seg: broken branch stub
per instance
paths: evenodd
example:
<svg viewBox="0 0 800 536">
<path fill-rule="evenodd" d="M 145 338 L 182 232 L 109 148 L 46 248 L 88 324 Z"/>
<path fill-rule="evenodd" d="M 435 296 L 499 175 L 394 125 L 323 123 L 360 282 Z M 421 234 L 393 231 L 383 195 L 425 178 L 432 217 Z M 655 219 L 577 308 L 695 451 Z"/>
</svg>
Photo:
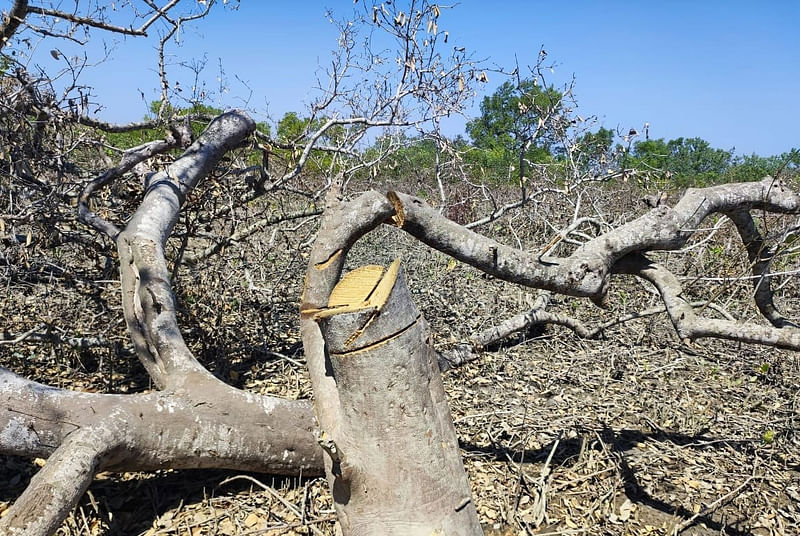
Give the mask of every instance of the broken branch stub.
<svg viewBox="0 0 800 536">
<path fill-rule="evenodd" d="M 332 293 L 328 308 L 313 313 L 323 334 L 339 396 L 341 422 L 332 439 L 335 446 L 333 496 L 344 535 L 376 534 L 403 535 L 457 534 L 461 535 L 482 534 L 463 465 L 434 350 L 430 345 L 427 325 L 412 300 L 398 260 L 385 272 L 379 266 L 362 267 L 344 276 Z"/>
</svg>

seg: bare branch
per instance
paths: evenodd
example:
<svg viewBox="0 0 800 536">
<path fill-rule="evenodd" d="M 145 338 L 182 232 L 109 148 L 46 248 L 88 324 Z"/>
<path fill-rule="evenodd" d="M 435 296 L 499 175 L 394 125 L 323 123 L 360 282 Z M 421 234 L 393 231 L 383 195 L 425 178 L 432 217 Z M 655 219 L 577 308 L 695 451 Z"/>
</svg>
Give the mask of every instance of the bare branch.
<svg viewBox="0 0 800 536">
<path fill-rule="evenodd" d="M 784 318 L 774 305 L 771 284 L 770 265 L 776 253 L 776 248 L 768 248 L 757 229 L 750 213 L 746 211 L 738 211 L 725 214 L 734 222 L 745 247 L 752 267 L 752 274 L 758 278 L 753 279 L 754 295 L 754 300 L 761 314 L 777 328 L 790 327 L 798 327 L 797 325 Z"/>
<path fill-rule="evenodd" d="M 241 241 L 265 228 L 282 222 L 322 215 L 322 209 L 312 208 L 293 213 L 266 218 L 261 219 L 254 222 L 209 246 L 196 254 L 189 254 L 184 256 L 184 261 L 188 264 L 192 265 L 217 253 L 232 243 Z"/>
<path fill-rule="evenodd" d="M 147 36 L 146 32 L 140 29 L 136 29 L 129 27 L 124 27 L 113 25 L 101 20 L 88 17 L 84 17 L 62 11 L 34 6 L 29 6 L 26 11 L 29 13 L 66 20 L 78 25 L 87 26 L 96 28 L 114 33 L 135 36 Z"/>
<path fill-rule="evenodd" d="M 15 0 L 15 1 L 10 10 L 4 17 L 0 29 L 0 51 L 5 46 L 23 22 L 28 12 L 28 0 Z"/>
<path fill-rule="evenodd" d="M 560 292 L 567 295 L 590 297 L 600 301 L 607 291 L 610 269 L 616 261 L 632 251 L 661 250 L 674 250 L 683 246 L 705 217 L 716 212 L 728 212 L 735 209 L 759 208 L 776 213 L 800 213 L 800 197 L 791 191 L 783 182 L 768 177 L 759 182 L 723 185 L 699 189 L 689 189 L 675 207 L 660 206 L 634 220 L 590 240 L 567 257 L 537 256 L 498 243 L 448 220 L 422 200 L 409 195 L 390 192 L 389 197 L 395 205 L 397 224 L 412 235 L 430 246 L 499 278 L 527 286 Z"/>
<path fill-rule="evenodd" d="M 693 340 L 699 338 L 710 337 L 796 350 L 800 350 L 800 329 L 788 327 L 780 328 L 770 327 L 719 319 L 710 319 L 698 316 L 690 304 L 683 295 L 683 290 L 678 279 L 667 269 L 649 260 L 643 255 L 637 253 L 628 255 L 619 261 L 615 269 L 622 273 L 629 273 L 641 277 L 654 285 L 662 297 L 668 314 L 679 336 L 683 339 Z"/>
<path fill-rule="evenodd" d="M 164 247 L 188 193 L 205 177 L 224 154 L 241 143 L 255 128 L 255 123 L 242 112 L 234 111 L 223 114 L 213 121 L 202 135 L 166 170 L 151 177 L 142 203 L 124 230 L 118 235 L 117 244 L 120 257 L 124 314 L 136 351 L 156 384 L 163 388 L 175 387 L 182 384 L 191 376 L 211 377 L 210 373 L 197 362 L 182 338 L 176 316 L 176 299 L 172 290 L 164 252 Z"/>
<path fill-rule="evenodd" d="M 114 133 L 120 133 L 146 129 L 152 129 L 160 126 L 164 123 L 157 119 L 145 121 L 122 124 L 117 124 L 103 121 L 83 115 L 75 117 L 77 123 L 107 132 Z"/>
<path fill-rule="evenodd" d="M 40 332 L 46 325 L 42 324 L 16 336 L 7 336 L 4 338 L 0 338 L 0 345 L 11 345 L 26 341 L 35 342 L 48 342 L 56 345 L 63 344 L 76 348 L 105 347 L 110 347 L 114 345 L 111 341 L 98 337 L 79 337 L 63 336 L 57 333 L 49 331 Z"/>
<path fill-rule="evenodd" d="M 104 173 L 86 184 L 78 198 L 78 219 L 88 226 L 106 235 L 115 241 L 120 232 L 120 228 L 98 215 L 89 208 L 89 201 L 94 192 L 130 171 L 133 167 L 157 154 L 163 153 L 180 145 L 180 140 L 173 137 L 167 140 L 155 140 L 127 150 L 117 166 L 108 170 Z"/>
<path fill-rule="evenodd" d="M 579 337 L 583 339 L 598 339 L 608 328 L 621 324 L 666 312 L 666 308 L 662 306 L 657 306 L 621 315 L 592 328 L 572 317 L 544 310 L 545 301 L 542 297 L 544 293 L 538 299 L 531 310 L 517 315 L 470 338 L 468 343 L 461 343 L 448 351 L 439 353 L 437 357 L 442 372 L 464 365 L 480 358 L 481 353 L 485 351 L 490 347 L 501 342 L 512 334 L 527 330 L 537 325 L 559 325 L 570 329 Z M 717 304 L 704 301 L 694 301 L 689 304 L 693 307 L 708 307 L 718 312 L 729 320 L 733 321 L 729 314 Z"/>
</svg>

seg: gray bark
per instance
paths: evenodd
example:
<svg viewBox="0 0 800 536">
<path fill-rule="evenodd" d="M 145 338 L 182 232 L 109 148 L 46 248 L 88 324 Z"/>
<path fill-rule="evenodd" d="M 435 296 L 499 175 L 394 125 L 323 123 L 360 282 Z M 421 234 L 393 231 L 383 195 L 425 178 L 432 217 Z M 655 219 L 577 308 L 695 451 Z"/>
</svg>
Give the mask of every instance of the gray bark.
<svg viewBox="0 0 800 536">
<path fill-rule="evenodd" d="M 104 395 L 72 392 L 29 382 L 0 367 L 0 452 L 26 456 L 50 457 L 44 467 L 0 521 L 0 532 L 30 536 L 50 534 L 59 526 L 98 471 L 152 470 L 162 468 L 223 468 L 274 473 L 315 475 L 322 473 L 322 450 L 315 440 L 313 411 L 309 402 L 284 400 L 241 391 L 224 384 L 199 364 L 184 342 L 176 318 L 177 300 L 173 292 L 163 250 L 187 195 L 213 168 L 225 153 L 240 144 L 256 128 L 252 120 L 241 112 L 228 112 L 215 119 L 201 136 L 165 171 L 152 176 L 140 207 L 122 231 L 91 218 L 83 220 L 98 230 L 109 229 L 117 242 L 120 258 L 124 316 L 137 353 L 160 392 L 135 395 Z M 87 204 L 91 188 L 83 200 Z"/>
<path fill-rule="evenodd" d="M 126 396 L 75 393 L 34 384 L 0 368 L 0 452 L 51 458 L 0 522 L 0 533 L 35 535 L 52 533 L 83 493 L 97 471 L 216 467 L 293 474 L 326 472 L 344 534 L 476 534 L 480 532 L 425 322 L 413 306 L 401 276 L 385 302 L 374 302 L 371 292 L 358 303 L 333 303 L 347 254 L 354 242 L 384 222 L 397 225 L 426 244 L 493 275 L 523 285 L 603 301 L 612 274 L 631 274 L 653 282 L 678 333 L 685 338 L 718 337 L 800 350 L 800 331 L 779 319 L 768 285 L 757 289 L 760 310 L 777 328 L 700 317 L 684 298 L 676 276 L 644 257 L 643 251 L 681 248 L 710 213 L 732 214 L 758 275 L 768 280 L 768 260 L 763 258 L 760 237 L 745 213 L 753 208 L 778 213 L 800 213 L 800 196 L 769 177 L 759 182 L 689 190 L 673 208 L 661 205 L 629 223 L 586 242 L 566 258 L 512 249 L 453 223 L 419 199 L 403 194 L 369 192 L 350 202 L 341 201 L 332 188 L 308 267 L 301 305 L 301 329 L 314 393 L 318 432 L 308 403 L 282 400 L 239 391 L 219 381 L 198 363 L 181 336 L 164 248 L 187 196 L 227 152 L 254 132 L 254 122 L 240 111 L 220 115 L 168 170 L 151 176 L 142 204 L 122 231 L 84 211 L 84 222 L 115 237 L 120 257 L 124 316 L 137 353 L 160 392 Z M 481 335 L 472 343 L 475 348 L 533 322 L 557 322 L 585 334 L 598 333 L 571 319 L 536 309 Z M 81 200 L 88 207 L 92 186 Z"/>
<path fill-rule="evenodd" d="M 586 242 L 567 257 L 554 257 L 515 249 L 468 230 L 445 218 L 419 198 L 390 191 L 388 198 L 395 208 L 394 223 L 423 242 L 496 277 L 529 287 L 545 289 L 573 296 L 588 297 L 599 304 L 603 303 L 612 275 L 616 273 L 634 274 L 653 282 L 661 295 L 667 313 L 682 338 L 692 339 L 704 337 L 720 338 L 790 349 L 800 349 L 800 329 L 782 319 L 773 304 L 769 285 L 768 254 L 764 257 L 763 245 L 747 211 L 757 209 L 773 213 L 800 214 L 800 197 L 781 180 L 766 177 L 759 182 L 731 184 L 688 190 L 673 208 L 662 205 L 623 225 Z M 753 272 L 762 277 L 754 297 L 761 312 L 776 328 L 700 317 L 682 296 L 682 288 L 677 278 L 666 269 L 641 256 L 643 252 L 654 250 L 673 250 L 683 247 L 705 218 L 714 213 L 725 213 L 734 220 L 753 264 Z M 597 330 L 589 330 L 576 321 L 535 310 L 527 315 L 533 320 L 564 325 L 583 335 L 595 334 Z"/>
<path fill-rule="evenodd" d="M 283 474 L 322 474 L 321 452 L 314 439 L 315 424 L 310 401 L 294 401 L 248 393 L 217 382 L 195 392 L 173 393 L 158 392 L 130 395 L 112 395 L 75 392 L 46 386 L 20 377 L 0 367 L 0 453 L 47 458 L 76 431 L 101 426 L 110 430 L 119 430 L 118 441 L 127 449 L 103 462 L 103 470 L 119 471 L 200 468 L 223 468 Z"/>
<path fill-rule="evenodd" d="M 27 15 L 28 11 L 28 0 L 16 0 L 0 24 L 0 51 L 6 45 L 22 23 Z"/>
<path fill-rule="evenodd" d="M 303 312 L 325 308 L 332 290 L 339 280 L 348 250 L 359 238 L 379 225 L 393 214 L 393 208 L 384 195 L 374 192 L 368 192 L 347 204 L 333 200 L 336 195 L 329 195 L 329 201 L 323 216 L 318 236 L 310 255 L 300 307 L 301 319 L 301 331 L 306 358 L 314 393 L 314 405 L 319 427 L 332 437 L 336 437 L 341 422 L 339 399 L 336 383 L 330 372 L 330 363 L 325 348 L 325 342 L 318 323 L 314 320 L 313 315 Z M 330 484 L 332 462 L 330 456 L 324 456 L 326 472 Z"/>
<path fill-rule="evenodd" d="M 401 272 L 385 305 L 379 308 L 369 307 L 360 311 L 339 313 L 320 319 L 339 396 L 340 420 L 336 435 L 327 443 L 332 459 L 333 496 L 343 534 L 355 536 L 377 534 L 408 536 L 438 534 L 482 534 L 461 459 L 461 455 L 441 379 L 435 351 L 431 347 L 426 323 L 414 305 Z"/>
<path fill-rule="evenodd" d="M 568 257 L 550 257 L 509 247 L 469 230 L 445 218 L 421 199 L 405 194 L 390 192 L 389 198 L 395 207 L 399 225 L 407 232 L 432 247 L 499 278 L 526 286 L 549 290 L 572 296 L 590 297 L 599 302 L 605 297 L 614 264 L 629 252 L 654 250 L 674 250 L 684 246 L 703 220 L 711 214 L 732 212 L 756 208 L 775 213 L 800 213 L 800 198 L 782 181 L 767 177 L 760 182 L 731 184 L 688 190 L 674 207 L 659 206 L 641 216 L 586 243 Z"/>
<path fill-rule="evenodd" d="M 776 252 L 774 248 L 768 248 L 757 229 L 752 217 L 748 211 L 739 211 L 726 214 L 734 223 L 745 247 L 752 267 L 752 274 L 759 277 L 753 280 L 754 292 L 754 301 L 762 315 L 774 326 L 778 328 L 798 326 L 783 317 L 774 304 L 769 271 L 770 265 Z"/>
</svg>

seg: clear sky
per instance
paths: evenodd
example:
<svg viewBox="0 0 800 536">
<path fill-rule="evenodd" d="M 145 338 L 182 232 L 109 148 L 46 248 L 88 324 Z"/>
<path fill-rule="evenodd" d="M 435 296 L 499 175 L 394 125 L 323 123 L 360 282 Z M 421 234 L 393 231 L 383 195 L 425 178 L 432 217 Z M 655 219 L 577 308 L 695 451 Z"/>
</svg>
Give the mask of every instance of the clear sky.
<svg viewBox="0 0 800 536">
<path fill-rule="evenodd" d="M 575 76 L 580 115 L 597 115 L 607 128 L 639 128 L 649 121 L 651 137 L 702 137 L 718 148 L 735 149 L 737 154 L 778 154 L 800 145 L 800 1 L 580 1 L 565 2 L 464 0 L 442 13 L 440 31 L 449 30 L 451 44 L 463 45 L 491 63 L 512 68 L 516 58 L 522 67 L 533 63 L 541 45 L 558 65 L 552 79 L 563 82 Z M 317 65 L 327 62 L 336 41 L 336 31 L 324 16 L 328 7 L 340 18 L 352 12 L 352 0 L 316 0 L 272 1 L 243 0 L 237 12 L 218 10 L 184 34 L 182 48 L 171 48 L 173 62 L 207 56 L 207 77 L 214 84 L 221 63 L 231 91 L 215 104 L 240 107 L 249 94 L 249 107 L 276 120 L 289 110 L 301 111 L 312 95 Z M 148 101 L 158 97 L 154 42 L 130 39 L 120 43 L 111 60 L 88 74 L 84 81 L 94 86 L 106 108 L 99 116 L 117 121 L 140 119 L 146 110 L 139 91 L 143 91 Z M 463 133 L 463 121 L 448 124 L 449 135 Z M 485 89 L 490 92 L 502 81 L 495 75 Z M 7 9 L 8 0 L 1 0 L 0 9 Z M 477 100 L 472 113 L 479 111 Z"/>
</svg>

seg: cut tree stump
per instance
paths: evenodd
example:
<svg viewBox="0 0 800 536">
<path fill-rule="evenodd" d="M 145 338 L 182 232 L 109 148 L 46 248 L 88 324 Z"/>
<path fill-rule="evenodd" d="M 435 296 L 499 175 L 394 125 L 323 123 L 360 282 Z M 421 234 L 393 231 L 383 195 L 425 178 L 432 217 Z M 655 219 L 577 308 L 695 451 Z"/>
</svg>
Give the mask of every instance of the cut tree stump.
<svg viewBox="0 0 800 536">
<path fill-rule="evenodd" d="M 380 266 L 364 266 L 345 275 L 332 292 L 327 308 L 303 313 L 315 315 L 326 342 L 331 370 L 336 382 L 341 410 L 341 424 L 331 434 L 323 432 L 319 442 L 333 458 L 333 494 L 343 533 L 347 535 L 474 535 L 482 533 L 464 469 L 434 350 L 430 344 L 427 324 L 415 306 L 397 259 L 386 271 Z"/>
</svg>

